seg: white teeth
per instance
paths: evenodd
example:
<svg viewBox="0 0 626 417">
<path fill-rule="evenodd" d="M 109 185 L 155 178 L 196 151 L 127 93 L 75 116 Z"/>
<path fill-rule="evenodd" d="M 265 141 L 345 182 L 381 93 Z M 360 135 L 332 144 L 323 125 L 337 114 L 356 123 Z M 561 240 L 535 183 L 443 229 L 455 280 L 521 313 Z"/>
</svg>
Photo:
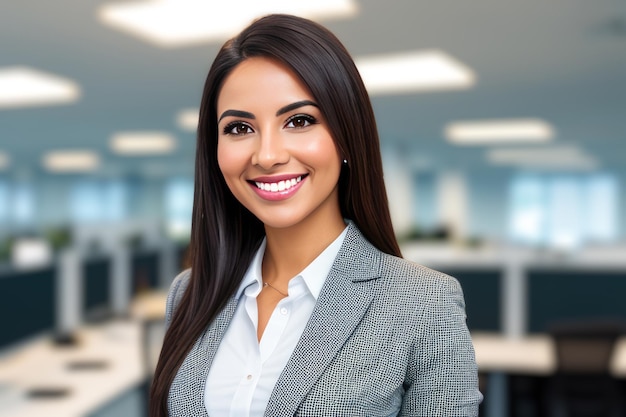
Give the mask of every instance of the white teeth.
<svg viewBox="0 0 626 417">
<path fill-rule="evenodd" d="M 282 180 L 276 183 L 271 183 L 255 182 L 255 185 L 260 189 L 266 191 L 274 192 L 278 192 L 283 191 L 290 188 L 294 186 L 302 180 L 302 176 L 298 176 L 289 180 Z"/>
</svg>

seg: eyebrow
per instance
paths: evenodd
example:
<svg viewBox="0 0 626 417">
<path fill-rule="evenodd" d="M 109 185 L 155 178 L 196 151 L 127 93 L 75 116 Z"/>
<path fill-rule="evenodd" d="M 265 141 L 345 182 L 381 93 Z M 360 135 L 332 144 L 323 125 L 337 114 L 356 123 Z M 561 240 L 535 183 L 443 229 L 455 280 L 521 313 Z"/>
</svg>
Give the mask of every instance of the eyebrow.
<svg viewBox="0 0 626 417">
<path fill-rule="evenodd" d="M 257 118 L 252 113 L 244 111 L 236 110 L 227 110 L 222 113 L 218 120 L 218 124 L 224 117 L 230 116 L 241 117 L 243 118 L 254 119 Z"/>
<path fill-rule="evenodd" d="M 314 106 L 320 108 L 315 102 L 308 100 L 302 100 L 287 105 L 281 108 L 276 112 L 276 116 L 279 116 L 283 114 L 301 107 L 308 106 Z M 223 112 L 219 118 L 218 123 L 225 117 L 230 116 L 246 118 L 251 119 L 256 119 L 255 115 L 249 112 L 238 110 L 234 110 L 230 109 Z"/>
<path fill-rule="evenodd" d="M 279 116 L 283 114 L 301 107 L 307 106 L 309 105 L 314 106 L 319 108 L 319 107 L 315 102 L 308 100 L 304 100 L 296 102 L 287 105 L 281 108 L 276 112 L 276 116 Z"/>
</svg>

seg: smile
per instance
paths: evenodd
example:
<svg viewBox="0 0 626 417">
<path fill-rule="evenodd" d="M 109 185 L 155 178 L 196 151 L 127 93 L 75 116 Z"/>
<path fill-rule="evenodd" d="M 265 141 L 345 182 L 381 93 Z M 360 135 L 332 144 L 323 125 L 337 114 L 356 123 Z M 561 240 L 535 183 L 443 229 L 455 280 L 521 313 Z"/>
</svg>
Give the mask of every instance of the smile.
<svg viewBox="0 0 626 417">
<path fill-rule="evenodd" d="M 272 202 L 277 202 L 289 199 L 295 194 L 306 181 L 308 174 L 292 174 L 290 175 L 278 175 L 274 177 L 261 177 L 248 181 L 252 189 L 261 199 Z"/>
<path fill-rule="evenodd" d="M 289 189 L 297 184 L 302 180 L 302 175 L 294 178 L 271 183 L 254 181 L 254 183 L 258 189 L 270 192 L 280 192 Z"/>
</svg>

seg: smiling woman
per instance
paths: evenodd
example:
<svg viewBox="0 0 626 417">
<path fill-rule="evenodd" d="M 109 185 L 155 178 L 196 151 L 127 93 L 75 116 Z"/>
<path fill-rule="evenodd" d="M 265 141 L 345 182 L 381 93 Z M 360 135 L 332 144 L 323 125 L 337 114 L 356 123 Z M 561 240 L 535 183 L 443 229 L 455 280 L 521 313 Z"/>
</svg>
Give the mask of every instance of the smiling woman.
<svg viewBox="0 0 626 417">
<path fill-rule="evenodd" d="M 167 330 L 151 391 L 150 416 L 357 416 L 476 416 L 481 396 L 477 388 L 477 370 L 465 317 L 463 295 L 456 279 L 403 260 L 392 229 L 385 190 L 376 124 L 366 89 L 347 51 L 329 31 L 314 22 L 289 15 L 271 15 L 258 20 L 222 47 L 209 71 L 202 100 L 198 134 L 192 232 L 192 268 L 180 274 L 172 285 L 167 306 Z"/>
<path fill-rule="evenodd" d="M 249 58 L 237 66 L 225 81 L 218 99 L 218 114 L 222 114 L 218 129 L 218 163 L 227 185 L 239 202 L 264 223 L 267 235 L 269 229 L 298 228 L 301 235 L 309 229 L 319 237 L 315 240 L 330 242 L 345 228 L 339 205 L 338 184 L 341 167 L 341 160 L 327 125 L 317 105 L 304 85 L 291 70 L 276 61 L 261 57 Z M 286 289 L 288 278 L 282 284 Z"/>
</svg>

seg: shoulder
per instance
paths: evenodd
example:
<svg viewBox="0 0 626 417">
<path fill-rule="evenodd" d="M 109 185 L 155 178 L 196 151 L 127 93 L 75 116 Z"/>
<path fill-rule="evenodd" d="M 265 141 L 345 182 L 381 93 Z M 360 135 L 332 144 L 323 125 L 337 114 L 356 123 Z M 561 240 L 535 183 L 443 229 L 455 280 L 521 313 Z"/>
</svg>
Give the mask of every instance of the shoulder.
<svg viewBox="0 0 626 417">
<path fill-rule="evenodd" d="M 461 286 L 455 278 L 417 263 L 401 258 L 383 253 L 380 258 L 379 279 L 388 300 L 396 299 L 408 306 L 413 305 L 418 305 L 429 310 L 438 310 L 447 305 L 455 304 L 464 309 L 465 305 Z"/>
<path fill-rule="evenodd" d="M 177 275 L 170 286 L 169 292 L 167 297 L 166 308 L 166 325 L 169 325 L 173 316 L 173 314 L 181 299 L 188 286 L 191 275 L 191 269 L 186 269 Z"/>
<path fill-rule="evenodd" d="M 452 295 L 457 299 L 460 294 L 462 299 L 461 289 L 457 280 L 448 275 L 411 261 L 382 252 L 366 239 L 355 224 L 350 223 L 350 227 L 341 250 L 338 255 L 338 269 L 353 277 L 353 281 L 367 281 L 375 277 L 381 293 L 381 297 L 395 306 L 394 297 L 399 303 L 420 304 L 438 303 L 444 297 Z"/>
<path fill-rule="evenodd" d="M 381 278 L 393 278 L 394 282 L 401 286 L 413 286 L 443 288 L 458 287 L 459 283 L 455 278 L 443 273 L 411 261 L 391 255 L 381 253 L 380 272 Z"/>
</svg>

